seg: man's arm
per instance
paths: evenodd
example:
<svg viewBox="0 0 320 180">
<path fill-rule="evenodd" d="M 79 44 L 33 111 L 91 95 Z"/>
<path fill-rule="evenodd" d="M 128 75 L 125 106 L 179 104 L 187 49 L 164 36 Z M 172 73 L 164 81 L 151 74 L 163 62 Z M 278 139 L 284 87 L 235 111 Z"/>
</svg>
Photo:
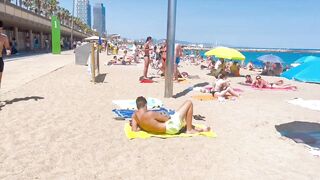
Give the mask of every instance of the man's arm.
<svg viewBox="0 0 320 180">
<path fill-rule="evenodd" d="M 139 126 L 136 119 L 137 117 L 135 113 L 132 115 L 132 131 L 136 132 L 140 130 Z"/>
<path fill-rule="evenodd" d="M 160 122 L 165 122 L 169 120 L 170 116 L 162 114 L 163 113 L 154 112 L 155 121 L 156 120 Z"/>
</svg>

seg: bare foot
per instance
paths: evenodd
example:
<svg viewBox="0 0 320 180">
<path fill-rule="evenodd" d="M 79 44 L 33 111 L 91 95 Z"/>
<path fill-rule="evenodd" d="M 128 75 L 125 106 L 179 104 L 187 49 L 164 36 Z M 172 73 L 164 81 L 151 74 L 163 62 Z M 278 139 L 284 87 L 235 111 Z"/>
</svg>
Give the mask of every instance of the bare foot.
<svg viewBox="0 0 320 180">
<path fill-rule="evenodd" d="M 208 132 L 212 129 L 210 127 L 200 128 L 195 127 L 191 130 L 187 130 L 186 133 L 189 134 L 193 134 L 201 132 Z"/>
</svg>

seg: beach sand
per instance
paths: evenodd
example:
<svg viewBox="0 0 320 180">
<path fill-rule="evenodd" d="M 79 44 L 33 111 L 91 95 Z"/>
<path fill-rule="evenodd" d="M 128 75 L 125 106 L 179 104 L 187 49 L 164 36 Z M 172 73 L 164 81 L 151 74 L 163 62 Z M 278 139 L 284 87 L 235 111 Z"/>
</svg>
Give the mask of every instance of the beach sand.
<svg viewBox="0 0 320 180">
<path fill-rule="evenodd" d="M 87 67 L 73 64 L 73 53 L 68 53 L 62 56 L 44 55 L 47 62 L 39 66 L 40 60 L 32 57 L 6 63 L 0 101 L 8 101 L 0 110 L 0 179 L 300 179 L 318 179 L 320 170 L 320 158 L 311 155 L 307 147 L 282 137 L 275 129 L 275 125 L 295 121 L 320 122 L 320 112 L 307 109 L 287 103 L 287 101 L 297 97 L 308 99 L 320 99 L 320 85 L 285 80 L 283 81 L 297 86 L 299 91 L 260 91 L 236 84 L 245 78 L 230 78 L 234 87 L 240 88 L 244 91 L 238 100 L 225 102 L 192 100 L 191 96 L 200 93 L 190 92 L 178 98 L 164 98 L 164 78 L 157 78 L 158 83 L 140 84 L 138 80 L 143 68 L 143 64 L 127 66 L 106 66 L 102 64 L 112 57 L 107 57 L 105 52 L 101 56 L 101 83 L 93 84 L 87 71 Z M 127 140 L 123 130 L 125 122 L 114 120 L 111 110 L 116 107 L 110 101 L 120 99 L 134 99 L 141 95 L 162 99 L 166 107 L 174 109 L 186 100 L 191 99 L 194 104 L 194 114 L 205 116 L 205 121 L 194 121 L 198 123 L 208 125 L 218 134 L 217 138 L 200 137 L 163 139 L 154 138 Z M 207 71 L 201 70 L 199 66 L 182 65 L 179 71 L 186 71 L 192 75 L 199 75 L 201 79 L 192 79 L 185 83 L 174 83 L 174 95 L 195 84 L 206 82 L 213 83 L 213 77 L 206 75 Z M 278 77 L 266 77 L 267 80 L 282 79 Z M 155 70 L 150 71 L 155 74 Z"/>
</svg>

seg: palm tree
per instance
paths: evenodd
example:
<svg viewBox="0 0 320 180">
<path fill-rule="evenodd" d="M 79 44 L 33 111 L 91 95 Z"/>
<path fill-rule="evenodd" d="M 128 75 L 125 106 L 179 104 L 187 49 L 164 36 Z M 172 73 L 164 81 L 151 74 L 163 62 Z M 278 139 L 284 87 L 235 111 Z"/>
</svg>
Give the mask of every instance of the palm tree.
<svg viewBox="0 0 320 180">
<path fill-rule="evenodd" d="M 34 0 L 35 13 L 40 14 L 41 14 L 41 10 L 42 12 L 41 8 L 43 3 L 43 0 Z"/>
<path fill-rule="evenodd" d="M 58 7 L 59 1 L 57 0 L 50 0 L 50 4 L 49 2 L 50 6 L 50 10 L 49 11 L 50 15 L 55 15 L 56 11 L 57 11 L 59 6 Z"/>
<path fill-rule="evenodd" d="M 24 7 L 28 9 L 29 11 L 31 9 L 33 4 L 33 0 L 23 0 L 23 3 Z"/>
</svg>

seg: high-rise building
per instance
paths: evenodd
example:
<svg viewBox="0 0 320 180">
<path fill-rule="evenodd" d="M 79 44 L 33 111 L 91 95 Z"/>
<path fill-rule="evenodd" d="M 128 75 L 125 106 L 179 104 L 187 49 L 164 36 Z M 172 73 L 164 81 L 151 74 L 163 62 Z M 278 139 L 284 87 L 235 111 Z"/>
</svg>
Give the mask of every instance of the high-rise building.
<svg viewBox="0 0 320 180">
<path fill-rule="evenodd" d="M 97 29 L 95 30 L 101 35 L 106 33 L 106 10 L 103 4 L 104 3 L 98 3 L 94 5 L 93 10 L 93 29 Z"/>
<path fill-rule="evenodd" d="M 88 0 L 87 9 L 87 25 L 91 28 L 92 27 L 91 20 L 91 6 Z"/>
<path fill-rule="evenodd" d="M 77 0 L 76 11 L 77 9 L 77 17 L 78 17 L 85 23 L 90 27 L 91 27 L 91 6 L 89 2 L 89 0 Z"/>
</svg>

